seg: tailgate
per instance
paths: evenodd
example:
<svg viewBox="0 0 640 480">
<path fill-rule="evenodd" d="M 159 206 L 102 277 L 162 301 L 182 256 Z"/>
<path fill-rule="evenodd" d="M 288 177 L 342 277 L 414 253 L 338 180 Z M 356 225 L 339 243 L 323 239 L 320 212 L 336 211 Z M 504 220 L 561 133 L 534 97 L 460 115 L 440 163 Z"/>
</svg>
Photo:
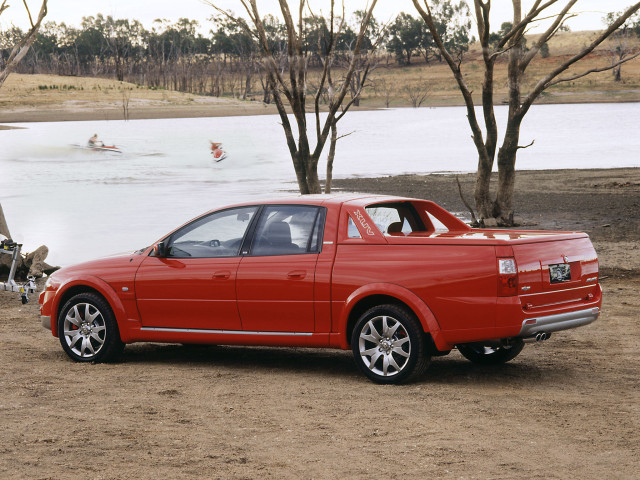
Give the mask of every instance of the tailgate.
<svg viewBox="0 0 640 480">
<path fill-rule="evenodd" d="M 550 240 L 539 242 L 514 244 L 513 249 L 518 269 L 518 289 L 523 308 L 531 311 L 563 305 L 576 304 L 592 301 L 597 292 L 598 276 L 598 264 L 597 255 L 589 238 L 585 236 L 581 238 Z"/>
</svg>

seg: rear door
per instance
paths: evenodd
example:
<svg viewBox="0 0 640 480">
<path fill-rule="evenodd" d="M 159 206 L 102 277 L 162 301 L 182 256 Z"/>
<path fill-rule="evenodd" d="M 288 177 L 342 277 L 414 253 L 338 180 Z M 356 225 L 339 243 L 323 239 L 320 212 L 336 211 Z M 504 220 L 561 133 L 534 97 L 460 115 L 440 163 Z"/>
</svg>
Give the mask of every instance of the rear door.
<svg viewBox="0 0 640 480">
<path fill-rule="evenodd" d="M 316 265 L 321 248 L 325 213 L 324 207 L 301 205 L 273 205 L 264 207 L 256 228 L 252 243 L 243 253 L 238 270 L 236 283 L 238 304 L 243 330 L 259 332 L 273 332 L 310 333 L 314 332 L 314 285 Z"/>
</svg>

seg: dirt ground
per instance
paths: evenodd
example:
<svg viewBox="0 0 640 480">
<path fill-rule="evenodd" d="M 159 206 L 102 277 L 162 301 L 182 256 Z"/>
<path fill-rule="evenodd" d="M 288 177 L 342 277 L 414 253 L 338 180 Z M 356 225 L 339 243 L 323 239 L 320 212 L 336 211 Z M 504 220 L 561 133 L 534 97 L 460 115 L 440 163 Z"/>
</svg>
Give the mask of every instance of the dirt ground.
<svg viewBox="0 0 640 480">
<path fill-rule="evenodd" d="M 602 317 L 590 326 L 559 333 L 540 345 L 528 345 L 512 363 L 492 368 L 473 365 L 455 351 L 445 357 L 435 358 L 421 382 L 399 387 L 374 385 L 358 373 L 348 351 L 137 344 L 128 346 L 119 364 L 79 365 L 66 358 L 57 340 L 41 327 L 36 299 L 22 307 L 16 294 L 0 292 L 0 428 L 0 478 L 50 479 L 211 478 L 437 478 L 482 479 L 541 478 L 637 479 L 640 464 L 640 325 L 638 321 L 640 278 L 640 169 L 606 170 L 526 172 L 519 174 L 518 213 L 529 228 L 559 228 L 589 231 L 600 254 L 604 300 Z M 344 190 L 396 193 L 433 199 L 453 211 L 463 211 L 451 176 L 414 176 L 335 181 Z M 461 177 L 464 190 L 471 192 L 472 178 Z"/>
</svg>

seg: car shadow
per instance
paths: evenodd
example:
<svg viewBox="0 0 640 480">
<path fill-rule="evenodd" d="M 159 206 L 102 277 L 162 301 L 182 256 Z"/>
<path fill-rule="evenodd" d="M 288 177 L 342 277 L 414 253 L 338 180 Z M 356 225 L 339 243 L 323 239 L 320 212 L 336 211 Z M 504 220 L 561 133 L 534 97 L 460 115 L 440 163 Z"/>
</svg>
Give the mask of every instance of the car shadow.
<svg viewBox="0 0 640 480">
<path fill-rule="evenodd" d="M 129 365 L 169 365 L 173 366 L 194 364 L 215 368 L 218 373 L 255 373 L 267 372 L 272 375 L 303 375 L 314 374 L 325 378 L 329 377 L 368 380 L 358 371 L 350 351 L 302 348 L 188 345 L 141 343 L 127 346 L 120 362 Z M 555 381 L 559 378 L 571 374 L 569 366 L 563 365 L 562 369 L 528 359 L 514 360 L 506 364 L 491 366 L 483 366 L 474 364 L 461 357 L 456 351 L 448 356 L 434 358 L 423 377 L 416 383 L 433 384 L 463 385 L 476 383 L 489 385 L 510 383 L 522 385 L 537 385 Z"/>
</svg>

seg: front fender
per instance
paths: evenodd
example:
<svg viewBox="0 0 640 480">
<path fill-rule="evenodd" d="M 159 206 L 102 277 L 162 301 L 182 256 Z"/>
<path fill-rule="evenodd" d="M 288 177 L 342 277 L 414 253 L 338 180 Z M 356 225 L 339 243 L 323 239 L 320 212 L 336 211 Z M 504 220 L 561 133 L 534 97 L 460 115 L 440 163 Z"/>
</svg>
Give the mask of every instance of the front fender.
<svg viewBox="0 0 640 480">
<path fill-rule="evenodd" d="M 363 286 L 354 291 L 347 299 L 339 320 L 339 331 L 345 333 L 342 348 L 348 348 L 348 341 L 346 333 L 349 318 L 353 309 L 359 302 L 367 297 L 375 295 L 384 295 L 394 297 L 407 305 L 416 315 L 422 326 L 424 331 L 430 333 L 437 348 L 442 351 L 450 350 L 451 346 L 445 340 L 438 323 L 432 312 L 423 300 L 410 290 L 400 285 L 387 283 L 371 283 Z"/>
<path fill-rule="evenodd" d="M 107 301 L 112 309 L 119 327 L 120 333 L 122 338 L 123 330 L 121 327 L 126 319 L 126 311 L 120 299 L 112 287 L 105 281 L 97 277 L 89 275 L 83 275 L 81 276 L 74 276 L 73 280 L 63 283 L 58 289 L 52 303 L 51 311 L 52 323 L 51 321 L 52 333 L 56 337 L 58 336 L 57 321 L 59 310 L 63 305 L 59 305 L 62 299 L 71 288 L 79 286 L 88 287 L 100 293 Z M 127 341 L 123 337 L 122 341 Z"/>
</svg>

